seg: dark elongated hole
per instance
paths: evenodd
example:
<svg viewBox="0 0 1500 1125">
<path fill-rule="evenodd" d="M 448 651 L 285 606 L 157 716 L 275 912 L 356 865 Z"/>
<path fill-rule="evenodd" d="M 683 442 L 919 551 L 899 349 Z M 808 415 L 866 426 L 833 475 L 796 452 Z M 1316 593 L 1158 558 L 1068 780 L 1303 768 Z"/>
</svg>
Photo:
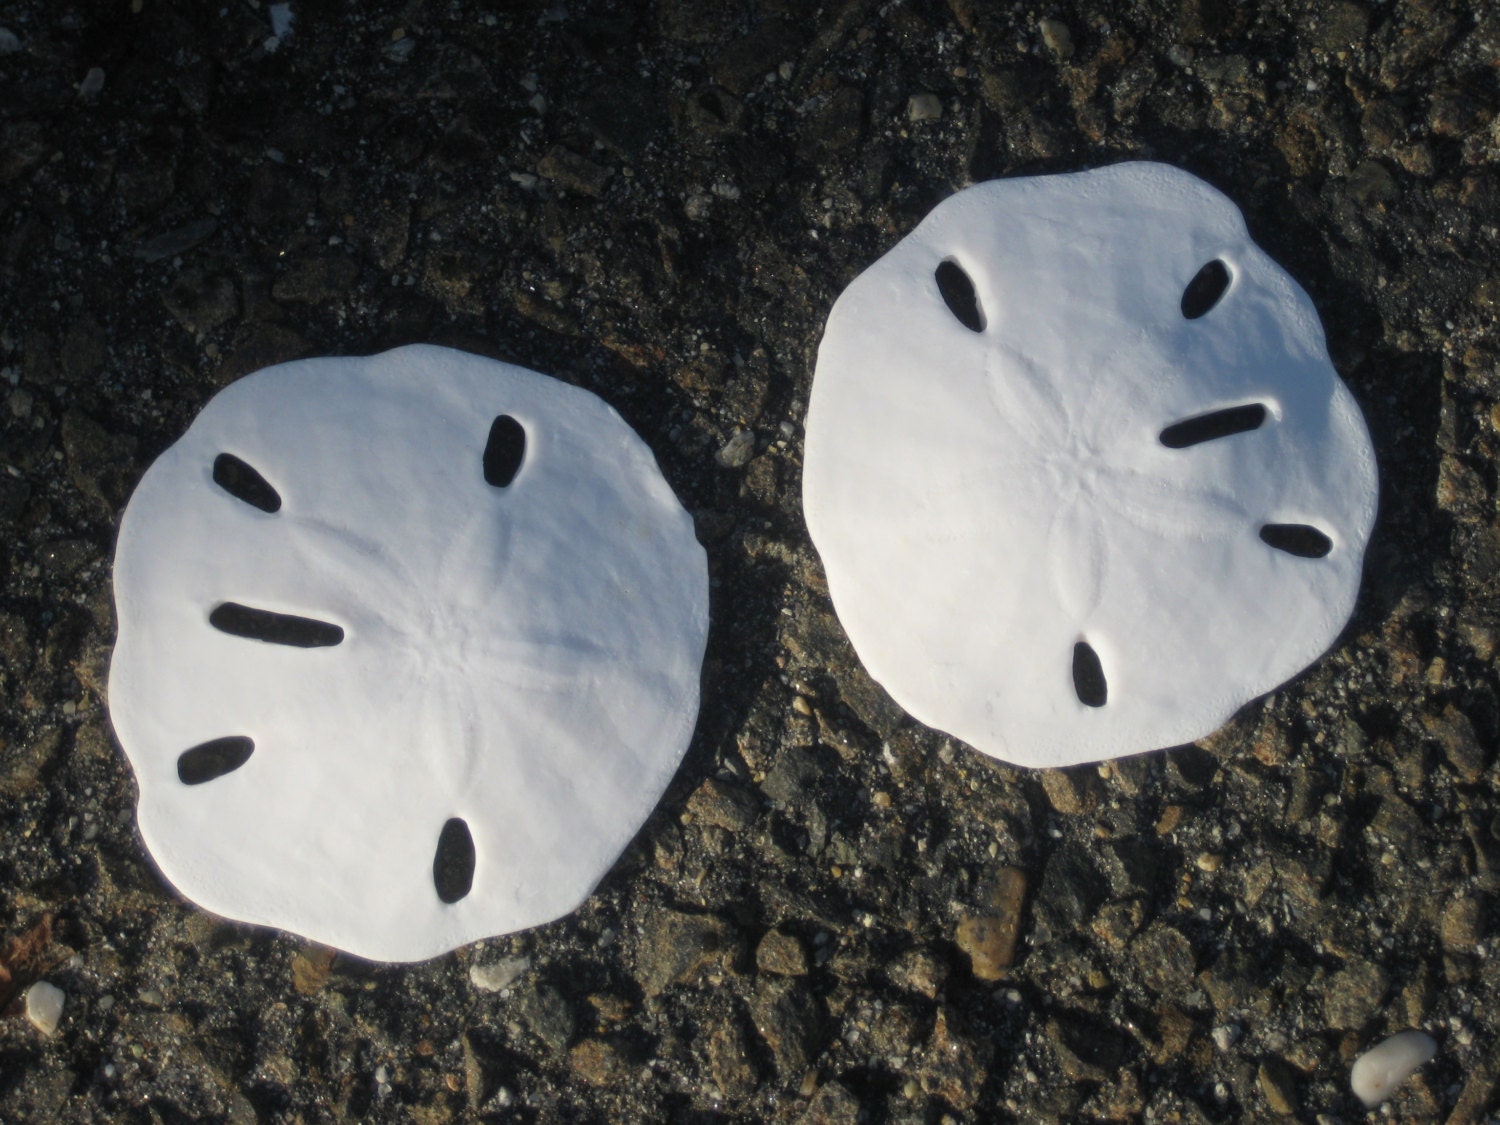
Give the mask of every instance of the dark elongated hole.
<svg viewBox="0 0 1500 1125">
<path fill-rule="evenodd" d="M 248 761 L 254 751 L 254 743 L 250 738 L 242 736 L 229 736 L 208 741 L 191 748 L 180 755 L 178 761 L 178 777 L 184 785 L 197 785 L 214 780 L 238 769 Z"/>
<path fill-rule="evenodd" d="M 257 470 L 241 459 L 229 453 L 221 453 L 215 458 L 212 477 L 215 483 L 236 498 L 260 510 L 270 513 L 278 511 L 282 503 L 281 497 Z"/>
<path fill-rule="evenodd" d="M 525 430 L 517 420 L 507 415 L 500 415 L 494 419 L 483 456 L 483 471 L 486 482 L 492 486 L 505 487 L 511 483 L 521 466 L 525 453 L 526 439 Z"/>
<path fill-rule="evenodd" d="M 1298 524 L 1268 524 L 1261 527 L 1259 533 L 1261 539 L 1272 547 L 1298 557 L 1309 558 L 1323 558 L 1329 554 L 1333 546 L 1332 539 L 1313 526 Z"/>
<path fill-rule="evenodd" d="M 937 266 L 934 276 L 941 295 L 950 311 L 967 328 L 977 333 L 983 331 L 985 323 L 973 281 L 964 269 L 952 260 L 945 260 Z"/>
<path fill-rule="evenodd" d="M 1075 690 L 1079 701 L 1090 707 L 1103 707 L 1107 699 L 1107 685 L 1101 662 L 1095 650 L 1088 643 L 1080 641 L 1074 647 L 1072 672 Z"/>
<path fill-rule="evenodd" d="M 1205 315 L 1215 307 L 1228 288 L 1231 279 L 1227 266 L 1216 258 L 1202 267 L 1185 288 L 1181 301 L 1181 312 L 1186 319 L 1196 319 Z"/>
<path fill-rule="evenodd" d="M 270 643 L 303 648 L 329 647 L 341 643 L 345 634 L 341 627 L 329 622 L 254 608 L 226 601 L 210 612 L 209 621 L 213 627 L 231 635 Z"/>
<path fill-rule="evenodd" d="M 1178 449 L 1257 429 L 1263 424 L 1267 414 L 1266 408 L 1260 404 L 1249 404 L 1216 411 L 1187 419 L 1168 426 L 1160 434 L 1160 442 L 1169 448 Z"/>
<path fill-rule="evenodd" d="M 475 850 L 472 837 L 465 821 L 459 818 L 451 818 L 444 825 L 440 833 L 433 863 L 434 884 L 440 900 L 446 903 L 454 903 L 467 896 L 471 889 L 475 865 Z"/>
</svg>

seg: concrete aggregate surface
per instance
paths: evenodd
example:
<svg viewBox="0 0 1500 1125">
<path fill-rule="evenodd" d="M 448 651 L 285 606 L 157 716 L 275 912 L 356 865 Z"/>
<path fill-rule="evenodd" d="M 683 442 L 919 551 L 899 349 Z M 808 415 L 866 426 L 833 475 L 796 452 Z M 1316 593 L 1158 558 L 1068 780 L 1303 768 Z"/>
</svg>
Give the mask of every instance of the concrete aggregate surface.
<svg viewBox="0 0 1500 1125">
<path fill-rule="evenodd" d="M 1500 488 L 1500 7 L 1449 0 L 1114 0 L 987 4 L 977 0 L 382 0 L 292 4 L 286 34 L 258 0 L 16 0 L 0 8 L 0 995 L 0 1120 L 20 1122 L 811 1122 L 815 1123 L 1367 1121 L 1347 1082 L 1354 1056 L 1393 1031 L 1426 1029 L 1440 1050 L 1388 1105 L 1399 1121 L 1480 1123 L 1500 1113 L 1500 799 L 1497 795 Z M 632 847 L 583 908 L 556 923 L 409 967 L 363 963 L 291 936 L 221 921 L 183 901 L 157 876 L 134 828 L 134 784 L 105 715 L 113 534 L 131 486 L 217 389 L 263 365 L 308 355 L 366 353 L 417 340 L 460 347 L 550 372 L 605 397 L 649 442 L 709 551 L 714 603 L 700 727 L 677 779 Z M 822 322 L 839 290 L 942 200 L 971 181 L 1161 159 L 1208 179 L 1244 209 L 1253 237 L 1313 295 L 1338 369 L 1366 413 L 1381 465 L 1382 506 L 1354 619 L 1328 657 L 1204 742 L 1101 766 L 1039 773 L 1005 767 L 907 718 L 861 668 L 839 626 L 799 509 L 802 426 Z M 44 979 L 66 996 L 52 1036 L 27 1021 L 25 990 Z"/>
</svg>

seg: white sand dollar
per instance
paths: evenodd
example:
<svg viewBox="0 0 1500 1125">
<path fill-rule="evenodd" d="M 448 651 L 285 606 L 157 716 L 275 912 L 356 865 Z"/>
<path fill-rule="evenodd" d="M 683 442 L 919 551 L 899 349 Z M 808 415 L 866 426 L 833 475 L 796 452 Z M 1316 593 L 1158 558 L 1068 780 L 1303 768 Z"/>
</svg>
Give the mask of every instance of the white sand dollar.
<svg viewBox="0 0 1500 1125">
<path fill-rule="evenodd" d="M 1318 317 L 1307 295 L 1249 239 L 1238 209 L 1196 177 L 1163 165 L 1132 162 L 1085 173 L 989 182 L 954 195 L 846 289 L 831 312 L 820 349 L 807 422 L 804 507 L 838 614 L 867 669 L 913 716 L 990 754 L 1026 766 L 1063 766 L 1184 743 L 1210 734 L 1244 704 L 1297 673 L 1329 647 L 1352 611 L 1378 496 L 1375 462 L 1362 415 L 1330 363 Z"/>
<path fill-rule="evenodd" d="M 372 959 L 422 960 L 478 938 L 543 923 L 571 910 L 591 892 L 657 802 L 690 742 L 707 626 L 707 558 L 649 450 L 616 412 L 591 393 L 524 369 L 447 349 L 415 345 L 367 358 L 308 359 L 263 370 L 225 388 L 146 473 L 124 512 L 113 572 L 119 629 L 109 682 L 111 720 L 139 781 L 139 829 L 165 876 L 194 903 L 233 919 L 279 927 Z"/>
</svg>

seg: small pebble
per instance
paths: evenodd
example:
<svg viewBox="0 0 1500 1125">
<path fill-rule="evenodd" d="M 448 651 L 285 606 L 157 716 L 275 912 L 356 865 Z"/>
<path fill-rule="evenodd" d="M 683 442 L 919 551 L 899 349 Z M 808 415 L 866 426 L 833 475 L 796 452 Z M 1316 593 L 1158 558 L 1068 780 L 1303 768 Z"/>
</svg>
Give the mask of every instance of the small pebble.
<svg viewBox="0 0 1500 1125">
<path fill-rule="evenodd" d="M 1389 1037 L 1367 1051 L 1356 1060 L 1352 1068 L 1350 1081 L 1353 1092 L 1368 1107 L 1373 1108 L 1388 1098 L 1396 1088 L 1436 1054 L 1438 1044 L 1432 1037 L 1420 1031 L 1410 1030 Z"/>
<path fill-rule="evenodd" d="M 273 35 L 278 41 L 287 38 L 291 31 L 295 18 L 290 3 L 273 3 L 267 9 Z"/>
<path fill-rule="evenodd" d="M 522 955 L 483 964 L 470 965 L 469 978 L 474 987 L 487 992 L 497 992 L 508 987 L 531 967 L 530 957 Z"/>
<path fill-rule="evenodd" d="M 1228 1052 L 1240 1038 L 1241 1032 L 1238 1026 L 1231 1024 L 1226 1024 L 1214 1027 L 1211 1034 L 1216 1047 L 1223 1052 Z"/>
<path fill-rule="evenodd" d="M 937 120 L 942 117 L 943 110 L 941 101 L 937 95 L 930 93 L 921 93 L 910 96 L 908 103 L 908 117 L 913 122 Z"/>
<path fill-rule="evenodd" d="M 1071 58 L 1074 52 L 1074 44 L 1070 30 L 1063 22 L 1053 19 L 1043 19 L 1038 23 L 1038 28 L 1047 47 L 1058 60 L 1066 60 Z"/>
<path fill-rule="evenodd" d="M 65 993 L 59 988 L 45 981 L 38 981 L 30 986 L 25 995 L 25 1009 L 28 1020 L 44 1035 L 50 1037 L 55 1033 L 59 1024 L 65 1001 Z"/>
<path fill-rule="evenodd" d="M 749 430 L 739 429 L 731 437 L 717 453 L 716 458 L 719 464 L 727 468 L 743 467 L 751 460 L 755 449 L 755 437 Z"/>
<path fill-rule="evenodd" d="M 90 101 L 98 96 L 105 86 L 105 73 L 101 68 L 95 67 L 88 70 L 79 86 L 78 93 L 79 100 Z"/>
</svg>

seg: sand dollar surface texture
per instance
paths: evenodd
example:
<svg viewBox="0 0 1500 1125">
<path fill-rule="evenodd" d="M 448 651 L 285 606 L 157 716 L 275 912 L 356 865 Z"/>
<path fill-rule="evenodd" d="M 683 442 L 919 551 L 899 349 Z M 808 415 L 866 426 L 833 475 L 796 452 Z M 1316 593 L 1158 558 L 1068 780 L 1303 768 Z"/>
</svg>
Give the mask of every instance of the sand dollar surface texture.
<svg viewBox="0 0 1500 1125">
<path fill-rule="evenodd" d="M 109 677 L 110 719 L 139 780 L 139 829 L 165 876 L 193 902 L 230 918 L 282 928 L 371 959 L 403 961 L 431 957 L 478 938 L 540 924 L 570 911 L 590 893 L 658 801 L 688 744 L 696 717 L 707 622 L 707 557 L 648 448 L 614 410 L 591 393 L 519 367 L 441 348 L 414 345 L 371 357 L 310 359 L 265 369 L 225 388 L 146 473 L 123 514 L 113 570 L 119 629 Z"/>
<path fill-rule="evenodd" d="M 1244 704 L 1298 673 L 1331 645 L 1353 609 L 1378 494 L 1374 453 L 1359 409 L 1331 365 L 1317 314 L 1305 292 L 1250 240 L 1238 208 L 1204 181 L 1163 164 L 1129 163 L 1081 173 L 988 182 L 953 195 L 845 290 L 831 312 L 820 349 L 807 422 L 804 506 L 838 614 L 867 670 L 915 717 L 1001 759 L 1029 766 L 1064 766 L 1189 742 L 1211 733 Z"/>
</svg>

